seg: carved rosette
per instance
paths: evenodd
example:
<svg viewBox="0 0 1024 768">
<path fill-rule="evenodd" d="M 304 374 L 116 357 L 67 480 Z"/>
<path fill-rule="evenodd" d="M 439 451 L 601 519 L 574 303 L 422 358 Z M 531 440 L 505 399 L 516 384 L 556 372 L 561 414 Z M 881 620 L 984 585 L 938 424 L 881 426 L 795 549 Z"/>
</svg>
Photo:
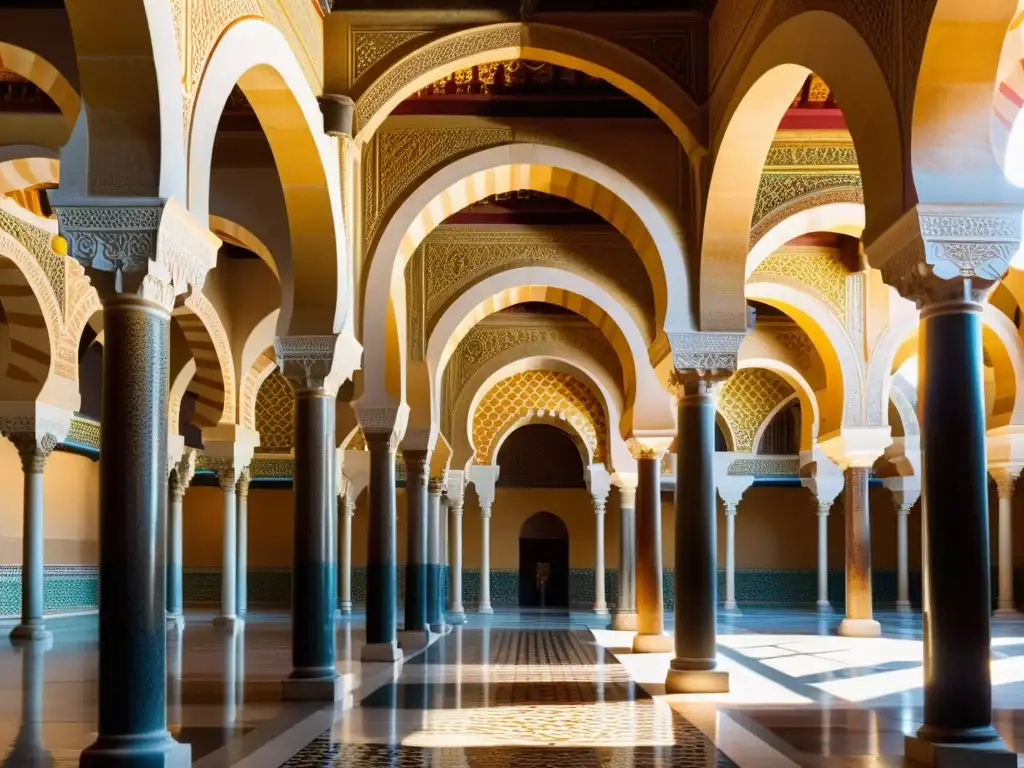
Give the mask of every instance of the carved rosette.
<svg viewBox="0 0 1024 768">
<path fill-rule="evenodd" d="M 171 310 L 176 296 L 190 290 L 201 290 L 207 272 L 215 266 L 220 240 L 205 227 L 199 225 L 187 210 L 172 199 L 146 198 L 127 204 L 117 198 L 89 198 L 82 204 L 55 204 L 59 228 L 68 245 L 68 255 L 90 270 L 115 273 L 115 292 L 132 291 Z"/>
<path fill-rule="evenodd" d="M 280 337 L 275 342 L 275 350 L 278 366 L 284 375 L 295 387 L 297 391 L 313 391 L 326 389 L 334 368 L 337 335 L 305 335 L 301 336 Z"/>
<path fill-rule="evenodd" d="M 927 205 L 921 204 L 907 212 L 868 249 L 872 265 L 879 265 L 885 282 L 895 288 L 903 297 L 916 302 L 919 308 L 932 303 L 955 300 L 981 301 L 993 283 L 1002 277 L 1020 246 L 1022 231 L 1020 205 Z"/>
</svg>

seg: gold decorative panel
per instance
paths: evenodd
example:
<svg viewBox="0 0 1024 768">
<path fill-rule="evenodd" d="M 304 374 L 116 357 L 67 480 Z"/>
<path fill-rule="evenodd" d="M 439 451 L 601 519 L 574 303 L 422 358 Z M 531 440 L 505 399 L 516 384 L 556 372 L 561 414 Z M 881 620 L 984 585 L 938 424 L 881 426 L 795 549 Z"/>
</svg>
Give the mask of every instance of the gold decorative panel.
<svg viewBox="0 0 1024 768">
<path fill-rule="evenodd" d="M 476 464 L 490 464 L 495 457 L 493 453 L 497 440 L 511 429 L 529 422 L 533 419 L 561 419 L 570 424 L 591 452 L 595 463 L 604 462 L 607 454 L 607 419 L 603 406 L 595 393 L 569 374 L 550 371 L 532 370 L 516 374 L 500 381 L 481 399 L 473 415 L 472 428 Z"/>
<path fill-rule="evenodd" d="M 757 368 L 740 369 L 723 385 L 717 400 L 717 408 L 728 425 L 733 438 L 732 451 L 754 453 L 757 447 L 754 443 L 758 428 L 779 404 L 794 392 L 787 382 L 771 371 Z"/>
<path fill-rule="evenodd" d="M 356 28 L 351 30 L 350 46 L 352 81 L 354 83 L 376 64 L 393 52 L 407 43 L 430 34 L 427 30 L 362 29 Z"/>
<path fill-rule="evenodd" d="M 256 429 L 260 435 L 260 446 L 258 451 L 268 453 L 286 453 L 292 449 L 294 440 L 295 418 L 295 396 L 291 385 L 279 370 L 275 370 L 265 380 L 259 390 L 256 403 Z"/>
<path fill-rule="evenodd" d="M 833 249 L 821 247 L 795 246 L 789 247 L 784 246 L 761 262 L 751 276 L 750 280 L 784 277 L 795 280 L 812 289 L 828 306 L 835 315 L 845 322 L 846 304 L 846 278 L 848 273 Z"/>
</svg>

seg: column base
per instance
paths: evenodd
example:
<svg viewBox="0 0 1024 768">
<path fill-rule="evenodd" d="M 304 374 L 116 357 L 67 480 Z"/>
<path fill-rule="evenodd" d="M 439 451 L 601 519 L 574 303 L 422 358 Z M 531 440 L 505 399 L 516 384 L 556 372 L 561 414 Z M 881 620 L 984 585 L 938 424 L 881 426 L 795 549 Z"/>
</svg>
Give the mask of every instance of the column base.
<svg viewBox="0 0 1024 768">
<path fill-rule="evenodd" d="M 729 673 L 721 670 L 686 670 L 671 668 L 667 674 L 665 685 L 666 693 L 694 694 L 699 693 L 728 693 L 730 689 Z"/>
<path fill-rule="evenodd" d="M 723 605 L 722 611 L 727 614 L 737 615 L 741 613 L 741 612 L 736 601 L 732 601 L 726 600 Z"/>
<path fill-rule="evenodd" d="M 1001 607 L 994 611 L 993 616 L 994 619 L 1003 620 L 1024 620 L 1024 613 L 1019 612 L 1015 607 L 1005 608 Z"/>
<path fill-rule="evenodd" d="M 217 615 L 212 622 L 213 626 L 226 632 L 232 633 L 244 626 L 244 620 L 237 616 L 233 615 Z"/>
<path fill-rule="evenodd" d="M 637 627 L 637 615 L 635 611 L 626 612 L 620 611 L 616 611 L 612 616 L 611 629 L 618 631 L 636 631 Z"/>
<path fill-rule="evenodd" d="M 912 606 L 910 601 L 902 601 L 898 600 L 896 603 L 896 608 L 897 612 L 902 613 L 912 613 Z"/>
<path fill-rule="evenodd" d="M 479 605 L 476 612 L 480 614 L 492 614 L 494 613 L 493 609 L 490 604 L 485 605 Z"/>
<path fill-rule="evenodd" d="M 869 638 L 881 636 L 881 627 L 878 621 L 871 619 L 860 619 L 844 618 L 840 624 L 838 631 L 838 635 L 846 637 L 852 637 Z"/>
<path fill-rule="evenodd" d="M 345 601 L 341 602 L 338 610 L 341 615 L 346 616 L 351 615 L 353 611 L 353 606 L 351 601 Z"/>
<path fill-rule="evenodd" d="M 592 609 L 592 612 L 596 615 L 606 616 L 610 614 L 610 612 L 606 604 L 595 604 Z"/>
<path fill-rule="evenodd" d="M 419 630 L 405 630 L 397 632 L 397 639 L 398 647 L 403 651 L 418 651 L 430 644 L 431 638 L 431 632 L 427 629 Z"/>
<path fill-rule="evenodd" d="M 906 736 L 904 744 L 907 765 L 931 768 L 1015 768 L 1017 764 L 1017 755 L 1008 750 L 1004 742 L 999 738 L 978 743 L 946 743 L 929 741 L 915 736 Z"/>
<path fill-rule="evenodd" d="M 282 681 L 282 700 L 287 701 L 352 701 L 350 675 L 336 675 L 332 677 L 316 678 L 289 678 Z"/>
<path fill-rule="evenodd" d="M 467 622 L 467 618 L 463 610 L 456 611 L 449 611 L 447 614 L 447 620 L 450 625 L 465 625 Z"/>
<path fill-rule="evenodd" d="M 39 643 L 48 641 L 52 641 L 52 633 L 46 629 L 42 623 L 21 623 L 14 627 L 9 634 L 10 640 L 14 643 Z"/>
<path fill-rule="evenodd" d="M 183 614 L 166 614 L 165 619 L 165 627 L 168 632 L 183 632 L 185 625 L 185 618 Z"/>
<path fill-rule="evenodd" d="M 79 764 L 80 768 L 188 768 L 191 764 L 191 746 L 174 741 L 168 732 L 164 732 L 163 737 L 154 739 L 142 739 L 138 737 L 128 736 L 119 737 L 101 736 L 81 753 Z"/>
<path fill-rule="evenodd" d="M 632 652 L 637 654 L 652 653 L 669 653 L 674 652 L 674 643 L 672 638 L 664 634 L 637 634 L 634 638 L 632 646 Z"/>
<path fill-rule="evenodd" d="M 817 601 L 816 606 L 817 611 L 821 613 L 832 613 L 833 609 L 830 602 L 826 600 L 822 601 Z"/>
<path fill-rule="evenodd" d="M 403 657 L 403 652 L 398 646 L 397 641 L 382 643 L 368 643 L 363 646 L 360 655 L 361 662 L 377 662 L 392 663 L 400 661 Z"/>
</svg>

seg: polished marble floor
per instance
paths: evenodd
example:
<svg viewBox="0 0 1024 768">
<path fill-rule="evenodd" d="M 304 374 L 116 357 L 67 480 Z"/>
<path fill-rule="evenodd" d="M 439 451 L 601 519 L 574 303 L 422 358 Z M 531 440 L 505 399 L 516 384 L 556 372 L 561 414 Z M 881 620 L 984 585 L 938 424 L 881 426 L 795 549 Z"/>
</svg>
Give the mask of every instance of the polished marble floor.
<svg viewBox="0 0 1024 768">
<path fill-rule="evenodd" d="M 881 612 L 882 639 L 841 639 L 834 634 L 840 617 L 792 610 L 747 609 L 741 614 L 720 616 L 719 657 L 731 674 L 732 691 L 722 695 L 666 696 L 663 684 L 670 654 L 634 655 L 628 652 L 632 635 L 607 630 L 607 620 L 582 611 L 569 614 L 507 611 L 477 616 L 400 665 L 359 664 L 362 635 L 360 616 L 337 625 L 338 668 L 352 695 L 334 705 L 282 703 L 279 685 L 290 669 L 290 631 L 286 613 L 260 612 L 250 616 L 243 631 L 229 636 L 211 626 L 212 613 L 191 613 L 182 639 L 168 635 L 168 723 L 176 738 L 191 745 L 194 763 L 205 768 L 225 766 L 467 766 L 567 766 L 706 766 L 839 768 L 903 765 L 903 736 L 915 731 L 921 719 L 921 632 L 919 616 Z M 16 648 L 0 643 L 0 743 L 7 745 L 5 766 L 73 765 L 95 735 L 97 658 L 95 617 L 50 623 L 55 637 L 51 648 Z M 992 665 L 996 724 L 1010 748 L 1024 748 L 1024 617 L 1019 621 L 994 621 Z"/>
</svg>

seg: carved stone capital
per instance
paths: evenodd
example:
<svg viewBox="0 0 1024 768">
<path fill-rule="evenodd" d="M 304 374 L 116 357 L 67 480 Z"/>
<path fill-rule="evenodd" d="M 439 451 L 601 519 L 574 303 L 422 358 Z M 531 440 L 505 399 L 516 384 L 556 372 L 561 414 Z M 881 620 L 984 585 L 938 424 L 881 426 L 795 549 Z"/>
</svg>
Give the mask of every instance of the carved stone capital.
<svg viewBox="0 0 1024 768">
<path fill-rule="evenodd" d="M 202 288 L 207 272 L 215 266 L 220 240 L 205 227 L 198 224 L 185 208 L 172 199 L 145 198 L 128 201 L 118 198 L 87 198 L 74 204 L 56 204 L 59 232 L 66 242 L 68 255 L 90 270 L 114 273 L 114 292 L 132 291 L 171 310 L 177 295 Z"/>
<path fill-rule="evenodd" d="M 746 335 L 741 333 L 696 332 L 692 333 L 669 333 L 668 338 L 673 357 L 673 370 L 682 377 L 682 381 L 705 379 L 711 381 L 724 379 L 736 371 L 738 362 L 738 350 Z"/>
<path fill-rule="evenodd" d="M 172 467 L 171 474 L 171 484 L 172 496 L 175 492 L 175 488 L 179 489 L 180 495 L 174 499 L 178 501 L 182 500 L 185 491 L 190 485 L 194 477 L 198 455 L 198 451 L 194 448 L 190 448 L 186 447 L 181 459 Z"/>
<path fill-rule="evenodd" d="M 52 434 L 46 433 L 39 436 L 33 431 L 27 432 L 9 432 L 3 429 L 3 435 L 12 442 L 18 451 L 22 464 L 23 471 L 27 474 L 42 474 L 45 468 L 46 461 L 56 446 L 58 441 Z"/>
<path fill-rule="evenodd" d="M 445 477 L 432 477 L 428 479 L 428 493 L 433 494 L 440 494 L 444 492 L 445 488 Z"/>
<path fill-rule="evenodd" d="M 241 499 L 247 499 L 251 481 L 250 469 L 246 468 L 239 473 L 236 485 L 236 496 Z"/>
<path fill-rule="evenodd" d="M 737 516 L 738 510 L 738 502 L 725 502 L 724 507 L 725 507 L 724 512 L 726 516 L 733 517 Z"/>
<path fill-rule="evenodd" d="M 355 410 L 358 422 L 368 443 L 372 440 L 387 440 L 390 452 L 394 453 L 403 438 L 408 415 L 408 405 L 379 407 L 369 406 L 357 406 Z"/>
<path fill-rule="evenodd" d="M 431 452 L 427 450 L 404 450 L 403 457 L 406 469 L 406 476 L 407 480 L 414 475 L 425 479 L 429 471 L 429 467 Z"/>
<path fill-rule="evenodd" d="M 663 458 L 669 447 L 671 442 L 671 438 L 657 439 L 643 439 L 634 437 L 627 440 L 627 448 L 634 459 L 655 459 L 659 461 Z"/>
<path fill-rule="evenodd" d="M 232 460 L 220 458 L 208 458 L 206 463 L 209 468 L 216 472 L 221 489 L 226 492 L 235 490 L 241 471 L 237 468 Z"/>
<path fill-rule="evenodd" d="M 884 281 L 921 308 L 929 304 L 952 300 L 982 300 L 989 289 L 1006 271 L 1021 242 L 1021 207 L 1017 205 L 945 205 L 921 204 L 908 211 L 868 248 L 869 263 L 881 270 Z"/>
<path fill-rule="evenodd" d="M 281 337 L 275 340 L 275 351 L 278 365 L 283 375 L 293 383 L 297 390 L 318 390 L 326 388 L 326 383 L 332 372 L 337 337 L 332 335 L 299 336 Z"/>
<path fill-rule="evenodd" d="M 1001 499 L 1012 499 L 1014 494 L 1017 481 L 1023 468 L 1019 466 L 1010 466 L 993 467 L 989 469 L 989 473 L 996 483 L 998 496 Z"/>
</svg>

